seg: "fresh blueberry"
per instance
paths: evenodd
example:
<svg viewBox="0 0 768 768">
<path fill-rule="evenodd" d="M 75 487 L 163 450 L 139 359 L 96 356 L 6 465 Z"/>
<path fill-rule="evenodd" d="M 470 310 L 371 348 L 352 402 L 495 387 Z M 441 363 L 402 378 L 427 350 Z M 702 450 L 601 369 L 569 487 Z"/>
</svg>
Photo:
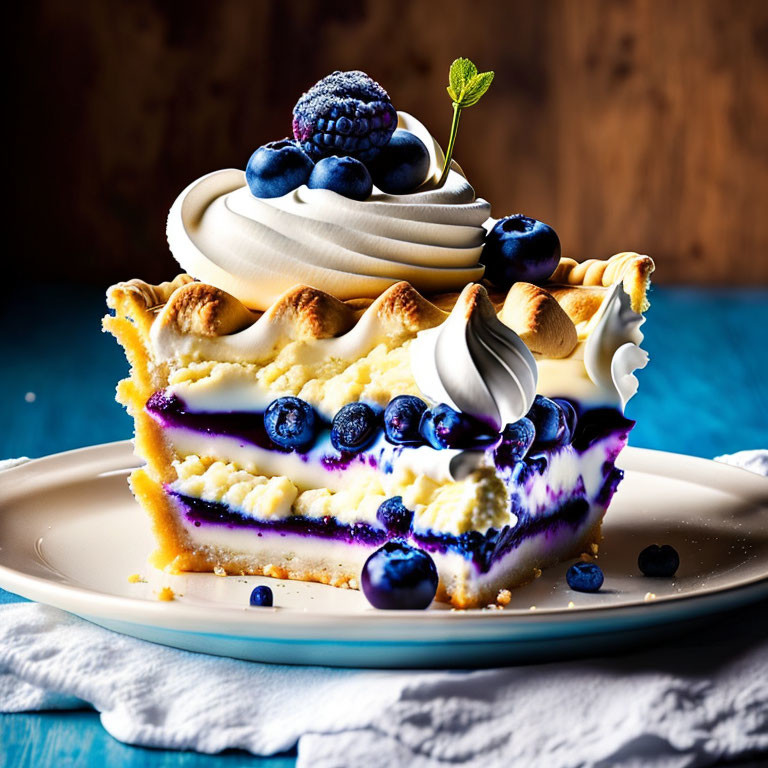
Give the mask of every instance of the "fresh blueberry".
<svg viewBox="0 0 768 768">
<path fill-rule="evenodd" d="M 256 150 L 249 159 L 246 169 L 246 180 L 252 194 L 258 198 L 272 198 L 282 196 L 304 184 L 309 180 L 314 164 L 308 155 L 293 141 L 287 139 L 266 144 Z"/>
<path fill-rule="evenodd" d="M 423 439 L 419 432 L 419 426 L 422 415 L 427 409 L 426 403 L 418 397 L 407 395 L 401 395 L 394 398 L 386 407 L 384 413 L 384 426 L 387 439 L 394 444 L 415 445 L 423 443 Z"/>
<path fill-rule="evenodd" d="M 561 250 L 559 238 L 554 230 L 546 224 L 521 214 L 516 214 L 499 220 L 487 235 L 481 257 L 481 262 L 486 266 L 485 277 L 500 289 L 507 290 L 514 282 L 521 281 L 539 283 L 548 279 L 552 274 L 559 263 Z"/>
<path fill-rule="evenodd" d="M 397 129 L 388 143 L 383 147 L 373 160 L 367 163 L 373 182 L 377 188 L 386 193 L 396 195 L 412 192 L 424 182 L 429 171 L 430 159 L 427 148 L 419 138 L 409 131 Z"/>
<path fill-rule="evenodd" d="M 328 189 L 348 198 L 361 201 L 367 199 L 372 191 L 372 181 L 368 170 L 363 163 L 352 157 L 345 156 L 341 157 L 335 155 L 319 160 L 313 169 L 308 181 L 308 187 L 312 189 Z"/>
<path fill-rule="evenodd" d="M 269 437 L 274 443 L 283 448 L 302 451 L 307 450 L 315 440 L 318 420 L 314 408 L 308 403 L 296 397 L 279 397 L 270 404 L 264 414 L 264 426 Z"/>
<path fill-rule="evenodd" d="M 398 540 L 392 540 L 374 552 L 364 564 L 361 576 L 361 586 L 366 597 L 373 606 L 380 609 L 426 609 L 434 599 L 438 585 L 438 574 L 433 560 L 426 552 Z"/>
<path fill-rule="evenodd" d="M 390 139 L 397 125 L 397 114 L 386 91 L 366 74 L 360 71 L 335 71 L 318 82 L 300 98 L 293 110 L 293 133 L 306 152 L 314 159 L 330 155 L 350 155 L 365 161 L 371 160 Z"/>
<path fill-rule="evenodd" d="M 359 452 L 368 447 L 375 437 L 379 422 L 379 418 L 372 408 L 363 402 L 354 402 L 343 406 L 333 418 L 330 436 L 333 445 L 338 451 Z"/>
<path fill-rule="evenodd" d="M 404 506 L 401 496 L 394 496 L 384 501 L 379 507 L 377 511 L 377 519 L 389 533 L 400 535 L 406 535 L 410 532 L 414 513 Z"/>
<path fill-rule="evenodd" d="M 568 585 L 572 590 L 582 592 L 595 592 L 599 591 L 604 581 L 604 576 L 602 570 L 595 563 L 589 562 L 577 562 L 570 566 L 566 574 L 566 578 Z"/>
<path fill-rule="evenodd" d="M 577 413 L 573 405 L 569 400 L 561 398 L 553 398 L 553 402 L 557 403 L 560 406 L 564 413 L 569 435 L 565 442 L 571 442 L 575 435 L 578 418 Z"/>
<path fill-rule="evenodd" d="M 555 401 L 540 395 L 536 395 L 531 408 L 526 417 L 532 421 L 536 432 L 536 436 L 533 448 L 535 450 L 550 449 L 562 446 L 570 440 L 570 435 L 565 411 Z"/>
<path fill-rule="evenodd" d="M 271 588 L 267 586 L 257 586 L 252 591 L 250 597 L 250 605 L 260 607 L 269 607 L 273 606 L 273 593 Z"/>
<path fill-rule="evenodd" d="M 421 418 L 419 430 L 421 435 L 433 448 L 440 449 L 451 448 L 474 449 L 484 449 L 498 442 L 499 434 L 483 422 L 468 415 L 457 411 L 445 404 L 440 404 L 424 412 Z"/>
<path fill-rule="evenodd" d="M 680 563 L 679 555 L 675 548 L 670 545 L 658 545 L 654 544 L 647 547 L 641 551 L 638 557 L 638 566 L 640 570 L 645 576 L 656 577 L 672 577 L 676 572 Z"/>
<path fill-rule="evenodd" d="M 494 453 L 496 464 L 500 466 L 512 466 L 523 459 L 533 443 L 536 435 L 535 428 L 533 422 L 525 416 L 515 423 L 506 425 L 501 434 L 501 441 Z"/>
</svg>

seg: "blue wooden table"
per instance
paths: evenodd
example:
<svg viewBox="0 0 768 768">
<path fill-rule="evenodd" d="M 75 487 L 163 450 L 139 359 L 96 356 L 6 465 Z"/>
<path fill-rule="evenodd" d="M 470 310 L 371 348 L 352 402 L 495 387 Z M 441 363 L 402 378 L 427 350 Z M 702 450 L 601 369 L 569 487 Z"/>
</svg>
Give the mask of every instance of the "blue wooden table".
<svg viewBox="0 0 768 768">
<path fill-rule="evenodd" d="M 644 346 L 652 356 L 650 366 L 639 374 L 641 388 L 626 414 L 638 421 L 631 445 L 708 457 L 749 448 L 768 448 L 768 357 L 766 339 L 768 324 L 768 290 L 704 290 L 663 288 L 654 290 Z M 87 287 L 21 286 L 0 305 L 0 366 L 0 458 L 25 455 L 34 457 L 87 445 L 131 437 L 131 421 L 113 400 L 115 382 L 127 372 L 123 355 L 111 338 L 99 332 L 100 318 L 104 312 L 103 291 Z M 111 767 L 179 766 L 183 768 L 232 768 L 245 765 L 274 768 L 294 765 L 293 754 L 260 758 L 237 752 L 214 756 L 134 748 L 116 742 L 104 732 L 94 711 L 0 715 L 0 767 L 106 765 Z M 0 603 L 20 599 L 0 589 Z"/>
</svg>

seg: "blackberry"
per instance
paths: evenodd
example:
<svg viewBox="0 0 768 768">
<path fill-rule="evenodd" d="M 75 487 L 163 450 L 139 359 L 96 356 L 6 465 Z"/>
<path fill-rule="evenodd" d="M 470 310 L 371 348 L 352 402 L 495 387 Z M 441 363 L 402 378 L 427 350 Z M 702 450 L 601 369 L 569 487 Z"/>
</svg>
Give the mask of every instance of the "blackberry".
<svg viewBox="0 0 768 768">
<path fill-rule="evenodd" d="M 364 161 L 372 159 L 389 141 L 397 126 L 397 114 L 385 90 L 366 74 L 360 71 L 335 71 L 318 82 L 300 98 L 293 110 L 293 133 L 303 150 L 314 160 L 331 155 L 348 155 Z"/>
</svg>

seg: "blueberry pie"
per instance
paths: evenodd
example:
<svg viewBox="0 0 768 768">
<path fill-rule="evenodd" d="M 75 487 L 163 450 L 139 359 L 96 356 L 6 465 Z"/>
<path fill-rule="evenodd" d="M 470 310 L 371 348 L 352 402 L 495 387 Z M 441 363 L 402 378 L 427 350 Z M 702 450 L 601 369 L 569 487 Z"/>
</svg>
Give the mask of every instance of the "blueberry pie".
<svg viewBox="0 0 768 768">
<path fill-rule="evenodd" d="M 295 139 L 274 143 L 243 171 L 225 170 L 206 175 L 185 189 L 171 208 L 167 230 L 170 249 L 185 273 L 160 286 L 134 280 L 110 287 L 105 327 L 125 349 L 132 373 L 118 385 L 118 397 L 135 419 L 135 451 L 147 463 L 130 477 L 133 493 L 151 517 L 158 546 L 152 562 L 168 570 L 259 574 L 359 589 L 363 564 L 375 552 L 402 554 L 405 545 L 428 555 L 437 570 L 437 598 L 460 608 L 485 606 L 503 590 L 528 582 L 544 567 L 598 547 L 603 516 L 623 474 L 614 464 L 634 424 L 622 412 L 638 384 L 632 372 L 646 363 L 640 330 L 653 260 L 631 252 L 582 263 L 560 256 L 560 243 L 551 227 L 521 215 L 495 221 L 456 163 L 446 158 L 422 123 L 391 108 L 385 90 L 361 73 L 333 73 L 301 98 L 294 117 Z M 394 193 L 377 187 L 358 200 L 369 165 Z M 320 162 L 334 156 L 350 162 L 329 164 L 315 185 L 307 183 Z M 394 137 L 409 150 L 387 150 Z"/>
</svg>

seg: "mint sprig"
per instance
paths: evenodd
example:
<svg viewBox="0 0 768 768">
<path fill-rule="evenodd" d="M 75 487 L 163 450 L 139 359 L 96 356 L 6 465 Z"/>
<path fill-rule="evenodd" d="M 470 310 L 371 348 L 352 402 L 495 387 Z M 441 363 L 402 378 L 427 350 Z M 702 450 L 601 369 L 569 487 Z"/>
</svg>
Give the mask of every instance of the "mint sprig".
<svg viewBox="0 0 768 768">
<path fill-rule="evenodd" d="M 443 167 L 438 186 L 442 186 L 448 174 L 456 139 L 461 111 L 476 104 L 489 88 L 494 77 L 494 71 L 478 73 L 477 68 L 468 58 L 458 58 L 452 63 L 449 73 L 449 83 L 447 91 L 452 100 L 454 110 L 448 146 Z"/>
</svg>

